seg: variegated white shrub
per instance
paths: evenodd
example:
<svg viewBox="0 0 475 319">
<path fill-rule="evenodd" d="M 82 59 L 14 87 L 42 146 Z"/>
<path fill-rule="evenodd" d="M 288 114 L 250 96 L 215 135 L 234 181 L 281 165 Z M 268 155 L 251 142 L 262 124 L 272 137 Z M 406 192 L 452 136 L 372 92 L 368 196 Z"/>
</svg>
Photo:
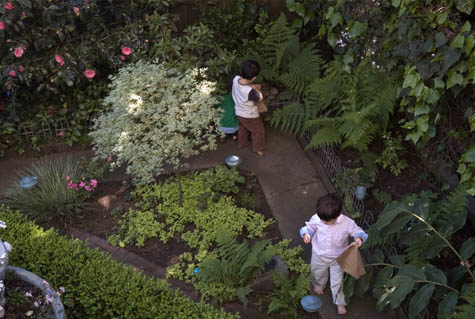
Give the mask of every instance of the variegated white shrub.
<svg viewBox="0 0 475 319">
<path fill-rule="evenodd" d="M 183 164 L 183 160 L 202 151 L 216 148 L 216 132 L 215 123 L 219 122 L 220 114 L 216 107 L 219 102 L 217 98 L 211 94 L 214 88 L 214 83 L 198 80 L 196 71 L 191 70 L 185 73 L 168 68 L 162 64 L 139 62 L 121 69 L 113 78 L 110 85 L 111 91 L 104 101 L 107 106 L 111 106 L 111 110 L 96 119 L 90 135 L 93 139 L 93 146 L 97 158 L 104 158 L 113 155 L 113 167 L 127 164 L 127 173 L 134 175 L 136 182 L 140 184 L 153 182 L 153 174 L 160 174 L 166 165 L 178 170 Z"/>
</svg>

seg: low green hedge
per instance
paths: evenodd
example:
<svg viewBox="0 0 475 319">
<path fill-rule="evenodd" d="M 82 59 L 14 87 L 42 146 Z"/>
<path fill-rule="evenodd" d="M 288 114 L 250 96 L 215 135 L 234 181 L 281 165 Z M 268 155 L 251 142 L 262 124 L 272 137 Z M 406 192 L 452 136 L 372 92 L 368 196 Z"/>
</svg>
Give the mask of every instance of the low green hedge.
<svg viewBox="0 0 475 319">
<path fill-rule="evenodd" d="M 70 240 L 52 230 L 45 231 L 32 222 L 28 221 L 21 213 L 12 211 L 4 206 L 0 206 L 0 220 L 6 221 L 7 227 L 1 231 L 0 236 L 2 240 L 10 242 L 13 246 L 13 250 L 9 253 L 10 264 L 27 269 L 46 279 L 56 288 L 63 286 L 67 289 L 62 298 L 68 318 L 140 318 L 163 319 L 196 318 L 240 318 L 202 303 L 195 303 L 181 293 L 170 289 L 164 281 L 148 277 L 130 267 L 126 267 L 115 261 L 107 254 L 88 248 L 87 244 L 79 240 Z"/>
</svg>

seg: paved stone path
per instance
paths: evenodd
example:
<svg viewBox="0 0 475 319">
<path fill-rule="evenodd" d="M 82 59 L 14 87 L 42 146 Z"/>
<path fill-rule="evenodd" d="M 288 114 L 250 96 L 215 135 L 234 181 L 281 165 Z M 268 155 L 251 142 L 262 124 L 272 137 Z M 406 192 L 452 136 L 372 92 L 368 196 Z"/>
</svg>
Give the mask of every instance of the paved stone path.
<svg viewBox="0 0 475 319">
<path fill-rule="evenodd" d="M 302 241 L 299 236 L 298 230 L 313 214 L 315 205 L 318 198 L 333 190 L 332 186 L 317 162 L 309 160 L 299 143 L 298 139 L 273 128 L 266 128 L 266 150 L 264 155 L 259 157 L 249 149 L 238 149 L 236 143 L 231 140 L 219 145 L 218 150 L 203 153 L 189 160 L 190 169 L 199 169 L 212 167 L 224 163 L 224 159 L 227 155 L 234 154 L 242 158 L 241 167 L 255 173 L 262 188 L 271 210 L 283 237 L 292 239 L 292 245 L 303 245 Z M 323 305 L 320 314 L 323 319 L 343 318 L 360 319 L 391 319 L 396 317 L 392 311 L 387 311 L 383 313 L 377 312 L 375 307 L 376 301 L 370 296 L 363 298 L 353 298 L 348 308 L 348 314 L 340 317 L 336 312 L 336 307 L 332 304 L 329 289 L 322 297 Z M 89 235 L 76 232 L 76 236 L 82 239 L 89 236 L 90 245 L 110 252 L 115 259 L 141 269 L 148 274 L 160 278 L 164 278 L 164 270 L 135 255 L 129 255 L 122 249 L 110 246 L 97 238 L 93 239 Z M 15 178 L 13 168 L 27 167 L 33 163 L 35 159 L 24 159 L 20 160 L 0 160 L 0 194 Z M 91 151 L 75 151 L 66 153 L 48 155 L 44 158 L 55 158 L 61 156 L 71 156 L 76 158 L 93 156 Z M 123 170 L 118 170 L 105 176 L 105 180 L 120 180 L 126 177 Z M 304 245 L 306 259 L 309 263 L 311 250 L 309 245 Z M 192 291 L 183 291 L 193 299 L 197 298 Z M 241 317 L 246 318 L 245 314 Z"/>
</svg>

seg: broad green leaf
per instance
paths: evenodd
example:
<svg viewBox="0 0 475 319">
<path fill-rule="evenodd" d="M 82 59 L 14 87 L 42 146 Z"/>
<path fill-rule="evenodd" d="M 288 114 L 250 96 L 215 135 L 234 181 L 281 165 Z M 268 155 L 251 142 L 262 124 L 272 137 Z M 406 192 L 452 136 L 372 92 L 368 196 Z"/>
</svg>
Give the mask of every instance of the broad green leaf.
<svg viewBox="0 0 475 319">
<path fill-rule="evenodd" d="M 458 301 L 458 295 L 456 292 L 450 291 L 439 304 L 438 309 L 438 317 L 439 319 L 446 318 L 447 315 L 451 315 L 453 312 Z"/>
<path fill-rule="evenodd" d="M 470 259 L 475 252 L 475 238 L 473 237 L 471 237 L 464 242 L 460 250 L 460 255 L 465 259 Z"/>
<path fill-rule="evenodd" d="M 413 141 L 414 144 L 417 144 L 418 140 L 422 137 L 422 133 L 417 131 L 415 132 L 408 133 L 405 139 L 405 140 L 409 140 Z"/>
<path fill-rule="evenodd" d="M 458 266 L 456 267 L 451 269 L 449 275 L 449 281 L 453 284 L 455 284 L 466 275 L 467 271 L 467 269 L 463 266 Z"/>
<path fill-rule="evenodd" d="M 463 76 L 457 72 L 453 70 L 450 70 L 448 74 L 447 85 L 447 89 L 448 89 L 456 85 L 457 84 L 462 85 L 463 83 Z"/>
<path fill-rule="evenodd" d="M 410 121 L 405 123 L 403 124 L 405 125 L 400 126 L 403 128 L 410 129 L 410 130 L 414 128 L 415 128 L 416 124 L 414 121 Z"/>
<path fill-rule="evenodd" d="M 469 189 L 468 188 L 467 192 L 469 195 L 474 196 L 475 196 L 475 187 L 473 187 Z"/>
<path fill-rule="evenodd" d="M 429 200 L 426 198 L 419 198 L 421 199 L 417 199 L 414 203 L 413 209 L 413 213 L 414 213 L 419 216 L 423 219 L 426 220 L 428 216 L 429 212 L 430 204 Z"/>
<path fill-rule="evenodd" d="M 327 37 L 327 41 L 332 48 L 335 48 L 336 46 L 337 40 L 336 36 L 332 33 L 330 33 Z"/>
<path fill-rule="evenodd" d="M 438 15 L 437 22 L 439 25 L 443 24 L 446 20 L 448 16 L 448 11 L 443 12 L 442 14 Z"/>
<path fill-rule="evenodd" d="M 455 0 L 456 8 L 460 11 L 467 14 L 468 15 L 470 15 L 473 9 L 473 1 L 471 0 Z"/>
<path fill-rule="evenodd" d="M 463 162 L 467 162 L 471 163 L 475 162 L 475 147 L 472 147 L 466 151 L 465 152 L 462 156 L 462 160 Z"/>
<path fill-rule="evenodd" d="M 400 267 L 404 265 L 405 263 L 405 256 L 403 255 L 393 255 L 389 256 L 389 258 L 390 262 L 396 266 Z"/>
<path fill-rule="evenodd" d="M 429 260 L 433 258 L 439 254 L 441 250 L 442 250 L 447 247 L 446 243 L 439 238 L 434 235 L 431 239 L 431 241 L 429 247 L 422 253 L 422 257 Z"/>
<path fill-rule="evenodd" d="M 427 103 L 432 104 L 436 103 L 439 100 L 440 96 L 440 92 L 434 89 L 429 89 L 429 93 L 427 98 L 426 99 Z"/>
<path fill-rule="evenodd" d="M 401 0 L 392 0 L 392 5 L 397 8 L 398 7 L 400 6 L 401 2 Z"/>
<path fill-rule="evenodd" d="M 384 254 L 381 249 L 377 248 L 371 255 L 369 262 L 372 263 L 380 263 L 384 262 Z"/>
<path fill-rule="evenodd" d="M 429 301 L 433 294 L 435 287 L 433 284 L 426 284 L 421 288 L 417 291 L 411 299 L 409 306 L 409 319 L 413 319 L 414 318 L 424 309 L 425 309 Z"/>
<path fill-rule="evenodd" d="M 471 30 L 471 25 L 469 21 L 466 21 L 462 27 L 461 30 L 461 32 L 470 32 Z"/>
<path fill-rule="evenodd" d="M 406 276 L 415 280 L 426 280 L 426 278 L 425 274 L 423 270 L 416 267 L 408 264 L 401 267 L 398 271 L 397 275 L 400 276 Z"/>
<path fill-rule="evenodd" d="M 457 62 L 460 60 L 461 54 L 455 49 L 448 47 L 442 48 L 443 52 L 443 62 L 441 72 L 444 73 L 450 68 Z"/>
<path fill-rule="evenodd" d="M 393 309 L 397 308 L 406 297 L 412 290 L 414 286 L 415 282 L 412 278 L 405 276 L 401 276 L 397 275 L 389 281 L 389 285 L 395 287 L 396 289 L 388 292 L 388 296 L 390 301 L 390 304 Z"/>
<path fill-rule="evenodd" d="M 414 112 L 414 116 L 416 116 L 416 117 L 423 114 L 428 114 L 430 111 L 430 109 L 428 105 L 422 104 L 418 104 L 420 105 L 417 105 Z"/>
<path fill-rule="evenodd" d="M 447 39 L 444 33 L 440 32 L 436 34 L 435 41 L 436 39 L 435 47 L 438 48 L 444 45 L 447 41 Z"/>
<path fill-rule="evenodd" d="M 467 211 L 462 211 L 453 218 L 448 223 L 444 224 L 440 232 L 443 236 L 447 237 L 453 234 L 457 231 L 461 229 L 465 224 L 467 216 Z"/>
<path fill-rule="evenodd" d="M 348 301 L 354 295 L 355 291 L 356 279 L 355 280 L 352 276 L 346 275 L 345 277 L 343 289 L 345 296 L 345 297 Z"/>
<path fill-rule="evenodd" d="M 425 224 L 421 223 L 416 223 L 418 224 L 411 225 L 411 227 L 409 231 L 402 236 L 401 235 L 400 243 L 404 245 L 410 245 L 425 239 L 429 231 L 427 226 Z"/>
<path fill-rule="evenodd" d="M 455 49 L 458 48 L 462 48 L 464 46 L 465 38 L 462 34 L 459 34 L 451 41 L 450 46 L 450 47 Z"/>
<path fill-rule="evenodd" d="M 429 126 L 428 120 L 428 116 L 426 115 L 419 117 L 416 121 L 417 126 L 419 131 L 425 132 L 428 130 Z"/>
<path fill-rule="evenodd" d="M 405 79 L 403 83 L 403 88 L 409 87 L 414 88 L 415 88 L 419 81 L 420 80 L 417 74 L 415 73 L 411 73 L 407 74 Z"/>
<path fill-rule="evenodd" d="M 462 175 L 461 173 L 460 182 L 461 184 L 466 182 L 470 180 L 472 177 L 472 172 L 467 170 L 468 171 L 465 171 Z"/>
<path fill-rule="evenodd" d="M 373 275 L 373 268 L 370 268 L 365 275 L 364 275 L 357 280 L 356 283 L 355 295 L 361 297 L 363 297 L 366 292 L 370 288 Z"/>
<path fill-rule="evenodd" d="M 350 34 L 353 39 L 355 39 L 359 37 L 360 35 L 364 33 L 367 28 L 367 24 L 364 24 L 357 21 L 355 21 L 352 25 L 350 29 Z"/>
<path fill-rule="evenodd" d="M 383 211 L 380 215 L 377 221 L 377 222 L 372 226 L 378 230 L 380 230 L 391 223 L 397 216 L 405 211 L 405 206 L 403 203 L 397 202 L 396 201 L 389 204 L 385 207 Z"/>
<path fill-rule="evenodd" d="M 379 287 L 377 288 L 386 287 L 388 283 L 388 282 L 392 276 L 396 268 L 387 266 L 387 267 L 384 268 L 378 271 L 375 282 L 374 283 L 374 287 Z"/>
<path fill-rule="evenodd" d="M 447 283 L 447 278 L 444 272 L 439 269 L 436 267 L 430 264 L 426 264 L 423 268 L 423 269 L 428 280 L 446 285 Z"/>
<path fill-rule="evenodd" d="M 390 224 L 383 228 L 382 233 L 386 236 L 396 233 L 400 232 L 402 228 L 403 229 L 407 227 L 407 225 L 413 218 L 414 217 L 409 214 L 401 214 L 396 217 Z"/>
<path fill-rule="evenodd" d="M 423 81 L 421 81 L 411 90 L 410 95 L 413 96 L 420 97 L 422 94 L 423 90 L 425 86 Z"/>
<path fill-rule="evenodd" d="M 457 172 L 460 174 L 464 174 L 466 170 L 466 164 L 459 164 L 459 166 Z"/>
<path fill-rule="evenodd" d="M 442 90 L 445 86 L 445 82 L 439 78 L 434 78 L 434 88 L 439 89 L 437 88 L 442 88 Z"/>
</svg>

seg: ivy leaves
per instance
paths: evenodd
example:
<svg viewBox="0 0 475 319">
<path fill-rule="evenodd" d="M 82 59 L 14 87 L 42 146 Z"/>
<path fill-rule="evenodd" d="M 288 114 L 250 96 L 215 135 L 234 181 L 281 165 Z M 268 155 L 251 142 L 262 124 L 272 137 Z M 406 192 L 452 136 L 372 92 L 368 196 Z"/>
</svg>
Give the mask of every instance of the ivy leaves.
<svg viewBox="0 0 475 319">
<path fill-rule="evenodd" d="M 473 9 L 473 5 L 474 5 L 472 0 L 455 0 L 456 9 L 468 15 L 470 15 Z"/>
</svg>

